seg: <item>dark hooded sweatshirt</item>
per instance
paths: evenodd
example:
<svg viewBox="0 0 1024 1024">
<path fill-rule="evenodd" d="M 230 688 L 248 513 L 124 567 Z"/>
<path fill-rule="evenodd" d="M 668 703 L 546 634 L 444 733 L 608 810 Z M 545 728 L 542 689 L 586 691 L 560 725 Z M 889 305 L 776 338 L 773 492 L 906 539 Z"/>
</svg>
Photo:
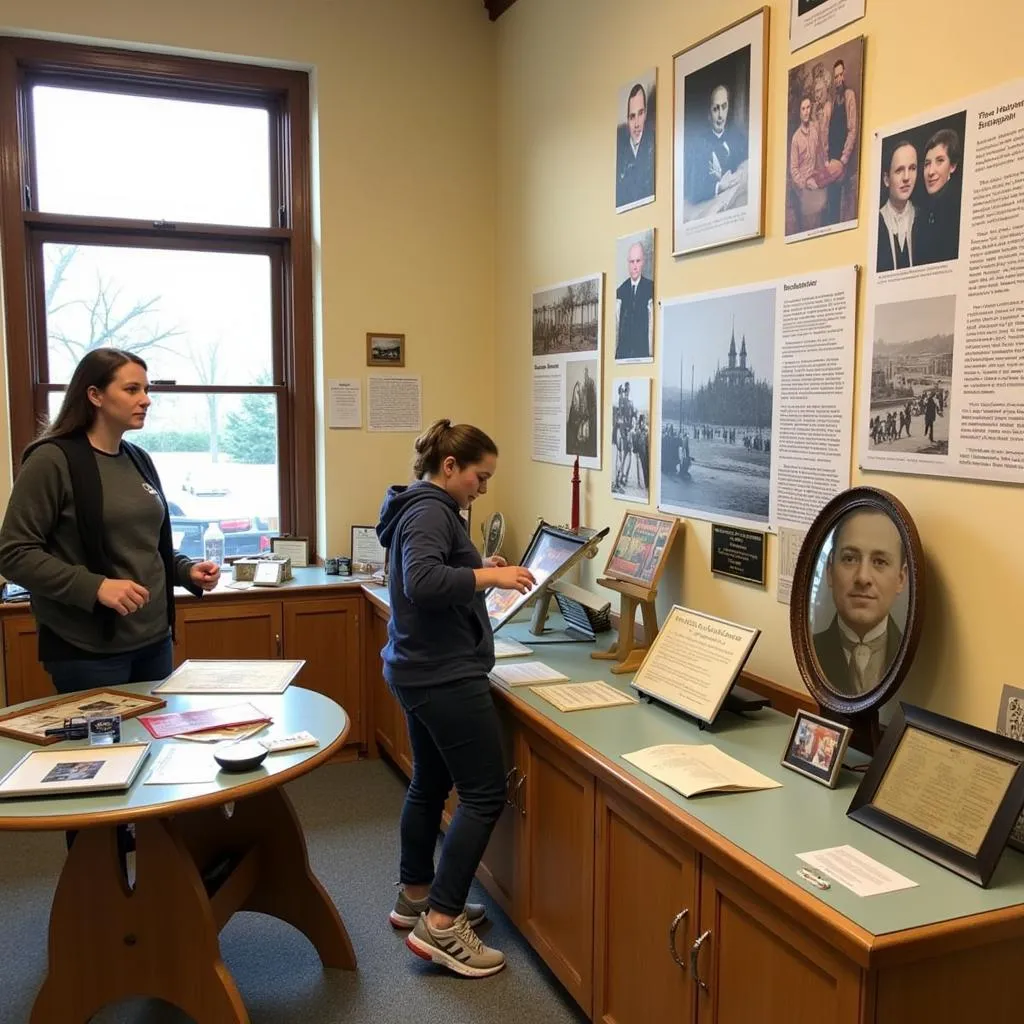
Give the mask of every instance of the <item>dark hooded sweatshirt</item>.
<svg viewBox="0 0 1024 1024">
<path fill-rule="evenodd" d="M 482 567 L 482 559 L 470 539 L 457 502 L 441 488 L 424 480 L 408 486 L 393 486 L 387 491 L 376 530 L 379 540 L 389 550 L 389 591 L 391 614 L 388 627 L 388 642 L 382 652 L 384 678 L 391 684 L 401 686 L 428 686 L 487 674 L 494 665 L 494 642 L 483 594 L 477 590 L 474 570 Z"/>
</svg>

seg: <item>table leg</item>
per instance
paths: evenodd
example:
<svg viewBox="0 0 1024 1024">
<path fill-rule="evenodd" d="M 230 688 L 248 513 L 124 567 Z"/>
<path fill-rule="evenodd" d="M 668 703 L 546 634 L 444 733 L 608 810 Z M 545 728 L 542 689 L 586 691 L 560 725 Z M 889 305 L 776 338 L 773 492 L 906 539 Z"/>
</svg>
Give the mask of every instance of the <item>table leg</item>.
<svg viewBox="0 0 1024 1024">
<path fill-rule="evenodd" d="M 141 821 L 136 826 L 136 882 L 130 890 L 120 867 L 115 826 L 80 831 L 70 851 L 56 890 L 50 920 L 48 973 L 33 1007 L 30 1024 L 80 1024 L 106 1004 L 137 996 L 159 997 L 181 1008 L 200 1024 L 249 1024 L 249 1017 L 236 986 L 221 959 L 217 930 L 209 898 L 190 852 L 168 819 Z"/>
</svg>

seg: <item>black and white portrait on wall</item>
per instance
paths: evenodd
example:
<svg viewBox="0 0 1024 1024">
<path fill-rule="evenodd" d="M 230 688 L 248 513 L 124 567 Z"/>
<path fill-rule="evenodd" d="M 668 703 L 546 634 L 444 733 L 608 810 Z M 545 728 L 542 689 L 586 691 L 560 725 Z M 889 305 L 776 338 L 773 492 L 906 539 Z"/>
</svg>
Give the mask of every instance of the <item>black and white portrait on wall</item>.
<svg viewBox="0 0 1024 1024">
<path fill-rule="evenodd" d="M 655 319 L 654 258 L 655 232 L 653 228 L 617 239 L 615 255 L 615 361 L 620 362 L 648 362 L 653 360 L 654 323 Z"/>
<path fill-rule="evenodd" d="M 597 456 L 600 436 L 600 424 L 598 363 L 596 359 L 585 358 L 567 360 L 565 364 L 565 399 L 566 421 L 565 450 L 568 455 L 593 458 Z"/>
<path fill-rule="evenodd" d="M 768 7 L 674 56 L 675 117 L 673 145 L 674 170 L 673 254 L 681 254 L 763 234 L 764 134 L 767 69 Z"/>
<path fill-rule="evenodd" d="M 615 200 L 616 212 L 622 212 L 654 201 L 655 196 L 657 73 L 656 68 L 651 68 L 632 78 L 618 90 L 616 141 L 616 173 Z"/>
<path fill-rule="evenodd" d="M 615 378 L 612 383 L 608 413 L 612 426 L 612 483 L 611 490 L 613 498 L 648 504 L 650 489 L 650 411 L 651 379 L 644 378 Z"/>
</svg>

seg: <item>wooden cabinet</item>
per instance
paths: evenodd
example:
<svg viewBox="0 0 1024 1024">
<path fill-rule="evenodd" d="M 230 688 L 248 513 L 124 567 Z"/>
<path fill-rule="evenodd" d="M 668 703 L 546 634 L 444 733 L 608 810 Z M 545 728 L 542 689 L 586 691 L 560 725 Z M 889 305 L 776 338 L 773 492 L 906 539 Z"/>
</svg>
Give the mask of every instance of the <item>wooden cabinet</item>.
<svg viewBox="0 0 1024 1024">
<path fill-rule="evenodd" d="M 14 704 L 36 698 L 54 696 L 56 692 L 49 676 L 38 659 L 38 640 L 35 620 L 30 613 L 7 616 L 3 622 L 3 637 L 6 704 Z"/>
<path fill-rule="evenodd" d="M 516 762 L 523 780 L 516 784 L 520 822 L 515 844 L 516 865 L 515 918 L 520 930 L 583 1009 L 589 1013 L 591 1005 L 593 956 L 593 905 L 595 796 L 593 777 L 532 732 L 520 731 Z"/>
<path fill-rule="evenodd" d="M 235 602 L 210 600 L 192 604 L 178 603 L 176 610 L 175 665 L 189 659 L 275 659 L 283 656 L 282 602 L 250 600 Z"/>
<path fill-rule="evenodd" d="M 697 1024 L 723 1024 L 750 1021 L 785 1021 L 789 1024 L 860 1024 L 862 976 L 858 968 L 812 933 L 796 925 L 707 859 L 702 862 L 699 928 L 691 961 L 698 1002 Z"/>
<path fill-rule="evenodd" d="M 283 656 L 287 659 L 306 659 L 298 681 L 303 687 L 323 693 L 347 710 L 351 720 L 348 744 L 364 743 L 362 704 L 360 689 L 362 676 L 358 654 L 360 647 L 360 619 L 364 603 L 361 594 L 351 598 L 345 597 L 325 599 L 289 600 L 282 603 L 283 621 Z"/>
<path fill-rule="evenodd" d="M 365 669 L 368 680 L 368 700 L 371 706 L 373 719 L 373 734 L 370 738 L 409 778 L 412 774 L 412 758 L 404 712 L 390 691 L 383 677 L 382 670 L 381 651 L 387 642 L 387 615 L 374 606 L 371 613 L 365 656 Z"/>
<path fill-rule="evenodd" d="M 695 991 L 686 961 L 694 939 L 699 910 L 698 858 L 692 848 L 605 787 L 597 786 L 595 887 L 594 892 L 594 987 L 592 1020 L 606 1024 L 653 1024 L 664 1021 L 693 1021 Z M 721 1018 L 752 1021 L 761 1019 L 755 1014 L 747 1018 Z"/>
<path fill-rule="evenodd" d="M 502 727 L 503 760 L 506 767 L 506 801 L 502 814 L 495 827 L 481 863 L 479 875 L 483 885 L 509 916 L 514 916 L 515 875 L 516 863 L 516 836 L 521 818 L 519 806 L 524 778 L 515 760 L 519 752 L 518 732 L 508 715 L 501 715 Z"/>
</svg>

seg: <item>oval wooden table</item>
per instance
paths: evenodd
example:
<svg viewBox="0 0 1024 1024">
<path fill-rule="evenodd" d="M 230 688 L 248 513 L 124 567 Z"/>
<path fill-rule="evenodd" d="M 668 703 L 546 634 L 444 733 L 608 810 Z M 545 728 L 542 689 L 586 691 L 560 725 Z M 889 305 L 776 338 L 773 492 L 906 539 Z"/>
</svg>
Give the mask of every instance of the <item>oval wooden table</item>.
<svg viewBox="0 0 1024 1024">
<path fill-rule="evenodd" d="M 292 686 L 281 695 L 167 695 L 163 713 L 250 702 L 274 719 L 264 734 L 281 736 L 306 729 L 319 739 L 320 746 L 269 755 L 258 769 L 245 773 L 219 772 L 214 782 L 188 785 L 151 785 L 144 782 L 161 747 L 176 740 L 154 740 L 136 719 L 122 722 L 122 742 L 151 741 L 151 752 L 130 789 L 122 793 L 0 800 L 0 830 L 79 830 L 58 882 L 50 917 L 47 975 L 32 1008 L 31 1024 L 83 1023 L 108 1003 L 139 996 L 158 997 L 178 1006 L 200 1024 L 248 1024 L 250 1018 L 220 952 L 218 933 L 237 910 L 270 914 L 296 927 L 313 943 L 325 967 L 355 969 L 356 961 L 350 940 L 336 907 L 311 871 L 302 826 L 282 786 L 327 761 L 344 743 L 351 724 L 343 708 L 319 693 Z M 129 886 L 118 854 L 116 825 L 134 822 L 136 834 L 135 881 Z M 0 736 L 0 778 L 30 749 L 49 749 Z M 116 689 L 149 694 L 152 684 L 136 684 Z M 213 744 L 189 744 L 212 753 Z M 30 707 L 34 700 L 4 711 Z"/>
</svg>

